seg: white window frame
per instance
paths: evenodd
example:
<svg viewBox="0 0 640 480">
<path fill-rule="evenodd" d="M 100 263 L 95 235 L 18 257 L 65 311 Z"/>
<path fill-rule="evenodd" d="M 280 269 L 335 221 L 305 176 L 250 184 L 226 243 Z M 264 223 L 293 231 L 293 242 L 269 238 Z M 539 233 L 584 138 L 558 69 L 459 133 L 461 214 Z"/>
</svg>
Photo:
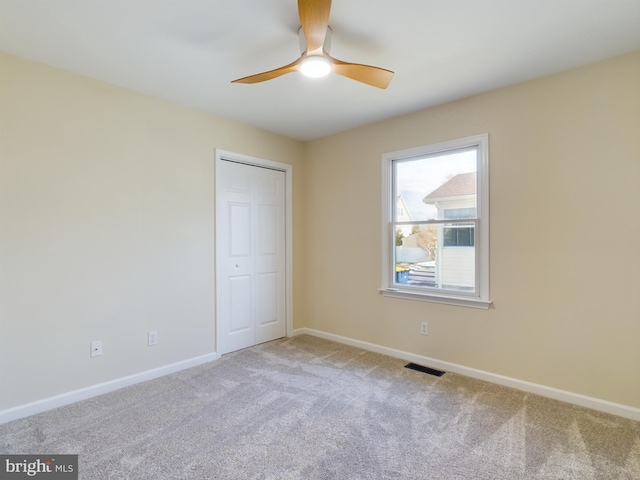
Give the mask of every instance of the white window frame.
<svg viewBox="0 0 640 480">
<path fill-rule="evenodd" d="M 468 307 L 488 309 L 491 304 L 489 297 L 489 142 L 488 133 L 389 153 L 382 154 L 382 286 L 379 292 L 385 296 Z M 476 287 L 475 292 L 470 293 L 407 285 L 395 284 L 395 266 L 394 262 L 395 232 L 393 226 L 393 213 L 396 206 L 394 187 L 393 169 L 395 161 L 447 152 L 470 147 L 477 147 L 477 217 L 475 229 L 475 262 Z"/>
</svg>

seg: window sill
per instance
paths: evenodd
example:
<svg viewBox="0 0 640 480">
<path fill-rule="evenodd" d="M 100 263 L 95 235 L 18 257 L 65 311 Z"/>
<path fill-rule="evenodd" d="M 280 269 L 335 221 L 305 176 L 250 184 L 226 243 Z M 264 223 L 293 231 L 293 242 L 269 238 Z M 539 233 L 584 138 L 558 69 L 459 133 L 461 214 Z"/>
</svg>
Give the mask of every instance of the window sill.
<svg viewBox="0 0 640 480">
<path fill-rule="evenodd" d="M 436 303 L 466 307 L 481 309 L 489 309 L 492 303 L 490 300 L 482 300 L 478 298 L 464 297 L 458 297 L 443 295 L 438 295 L 420 292 L 420 293 L 392 288 L 381 288 L 379 290 L 380 294 L 384 296 L 410 300 L 422 301 Z"/>
</svg>

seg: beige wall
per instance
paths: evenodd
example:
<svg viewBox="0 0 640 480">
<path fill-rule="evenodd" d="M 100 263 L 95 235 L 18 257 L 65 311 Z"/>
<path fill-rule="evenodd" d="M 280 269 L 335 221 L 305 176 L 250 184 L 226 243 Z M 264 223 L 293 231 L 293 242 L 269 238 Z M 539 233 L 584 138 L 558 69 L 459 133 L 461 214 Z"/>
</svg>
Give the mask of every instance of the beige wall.
<svg viewBox="0 0 640 480">
<path fill-rule="evenodd" d="M 302 173 L 303 144 L 241 124 L 0 53 L 0 410 L 214 352 L 214 148 L 218 148 L 294 165 L 294 178 Z M 90 359 L 89 341 L 103 340 L 104 356 Z M 158 330 L 159 345 L 150 349 L 145 343 L 149 330 Z M 294 224 L 301 224 L 301 208 L 295 209 Z M 294 189 L 295 204 L 303 205 L 299 190 Z M 294 302 L 296 316 L 301 317 L 300 302 Z"/>
<path fill-rule="evenodd" d="M 622 404 L 640 408 L 640 223 L 637 219 L 640 202 L 640 52 L 310 142 L 305 145 L 306 177 L 306 327 Z M 381 270 L 381 154 L 487 132 L 490 136 L 490 267 L 492 308 L 486 311 L 378 296 Z M 429 321 L 429 336 L 419 335 L 419 322 Z"/>
<path fill-rule="evenodd" d="M 237 123 L 0 53 L 0 410 L 213 352 L 214 344 L 213 251 L 214 233 L 214 147 L 294 165 L 294 328 L 306 327 L 640 408 L 640 269 L 640 223 L 634 220 L 640 201 L 640 52 L 303 144 Z M 491 296 L 495 306 L 488 311 L 379 297 L 381 217 L 380 161 L 383 153 L 486 132 L 490 134 L 491 190 Z M 89 340 L 103 339 L 105 355 L 89 359 Z M 159 331 L 160 345 L 146 348 L 146 333 L 153 329 Z M 419 322 L 429 320 L 429 336 L 419 336 Z"/>
</svg>

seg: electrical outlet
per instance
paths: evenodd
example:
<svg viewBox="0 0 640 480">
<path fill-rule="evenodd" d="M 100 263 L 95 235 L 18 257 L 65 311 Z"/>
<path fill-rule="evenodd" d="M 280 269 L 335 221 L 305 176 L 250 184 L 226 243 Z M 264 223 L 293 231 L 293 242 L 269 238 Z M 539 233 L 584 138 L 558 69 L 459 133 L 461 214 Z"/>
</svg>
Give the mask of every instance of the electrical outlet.
<svg viewBox="0 0 640 480">
<path fill-rule="evenodd" d="M 100 341 L 92 341 L 91 344 L 90 356 L 93 357 L 101 356 L 103 353 L 102 346 L 102 342 Z"/>
<path fill-rule="evenodd" d="M 152 346 L 157 345 L 158 341 L 158 336 L 157 331 L 152 331 L 148 333 L 148 346 Z"/>
<path fill-rule="evenodd" d="M 420 331 L 421 334 L 424 335 L 428 335 L 428 323 L 426 322 L 421 322 Z"/>
</svg>

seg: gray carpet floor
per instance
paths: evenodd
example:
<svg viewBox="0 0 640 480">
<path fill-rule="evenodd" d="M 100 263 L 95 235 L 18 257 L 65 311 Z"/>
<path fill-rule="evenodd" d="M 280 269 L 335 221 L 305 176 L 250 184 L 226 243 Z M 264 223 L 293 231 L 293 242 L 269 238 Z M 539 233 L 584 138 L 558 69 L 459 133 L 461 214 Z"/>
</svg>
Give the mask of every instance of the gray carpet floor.
<svg viewBox="0 0 640 480">
<path fill-rule="evenodd" d="M 305 335 L 271 342 L 223 356 L 218 361 L 0 426 L 0 454 L 78 454 L 80 479 L 376 479 L 627 479 L 640 480 L 640 423 L 450 373 L 437 377 L 404 368 L 404 361 Z"/>
</svg>

